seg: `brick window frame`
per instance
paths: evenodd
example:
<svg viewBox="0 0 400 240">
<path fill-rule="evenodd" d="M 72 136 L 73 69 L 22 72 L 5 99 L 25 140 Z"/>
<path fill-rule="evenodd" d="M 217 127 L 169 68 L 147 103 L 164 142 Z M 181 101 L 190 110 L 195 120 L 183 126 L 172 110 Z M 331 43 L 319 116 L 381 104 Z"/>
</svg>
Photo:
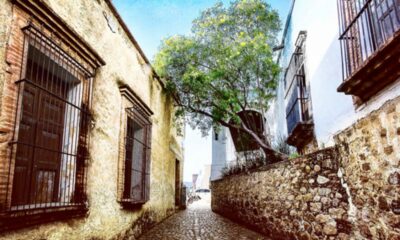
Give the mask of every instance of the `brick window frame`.
<svg viewBox="0 0 400 240">
<path fill-rule="evenodd" d="M 79 106 L 82 115 L 74 126 L 80 129 L 76 150 L 83 159 L 87 159 L 88 155 L 90 112 L 92 85 L 93 78 L 97 68 L 106 64 L 98 54 L 65 23 L 53 11 L 46 3 L 29 0 L 14 0 L 11 17 L 10 34 L 5 49 L 5 61 L 7 65 L 3 91 L 0 99 L 2 104 L 1 113 L 0 130 L 1 134 L 0 141 L 0 231 L 9 230 L 45 222 L 85 215 L 88 208 L 85 194 L 86 160 L 80 161 L 78 169 L 83 169 L 83 171 L 76 171 L 75 180 L 80 179 L 81 187 L 74 189 L 72 198 L 79 204 L 59 204 L 51 203 L 40 204 L 29 202 L 25 204 L 15 203 L 12 196 L 16 166 L 17 145 L 22 145 L 21 141 L 18 141 L 18 135 L 21 130 L 20 126 L 24 91 L 28 85 L 50 98 L 52 102 L 68 102 L 50 90 L 28 79 L 26 75 L 29 50 L 35 48 L 43 50 L 41 58 L 47 58 L 46 62 L 53 62 L 53 65 L 63 65 L 64 69 L 69 68 L 74 65 L 84 72 L 85 77 L 90 78 L 86 91 Z M 35 143 L 32 147 L 40 148 Z M 47 174 L 47 179 L 53 175 Z M 79 135 L 84 132 L 85 137 Z M 59 186 L 54 184 L 54 189 Z M 62 56 L 63 60 L 59 57 L 54 56 Z"/>
<path fill-rule="evenodd" d="M 153 113 L 149 107 L 137 96 L 129 86 L 124 85 L 120 87 L 120 91 L 122 98 L 121 110 L 120 135 L 119 148 L 117 200 L 120 204 L 126 207 L 141 205 L 150 200 L 150 174 L 151 158 L 152 124 L 151 117 Z M 141 135 L 140 139 L 137 138 L 135 129 L 140 131 L 139 135 Z M 140 153 L 134 152 L 138 150 L 137 146 L 140 146 L 141 150 Z"/>
</svg>

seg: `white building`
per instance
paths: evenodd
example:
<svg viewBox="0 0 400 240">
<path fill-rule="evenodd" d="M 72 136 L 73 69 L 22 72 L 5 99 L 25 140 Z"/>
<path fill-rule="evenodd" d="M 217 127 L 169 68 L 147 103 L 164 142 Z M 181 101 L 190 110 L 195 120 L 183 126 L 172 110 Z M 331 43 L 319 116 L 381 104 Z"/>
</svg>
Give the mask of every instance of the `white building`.
<svg viewBox="0 0 400 240">
<path fill-rule="evenodd" d="M 386 46 L 395 32 L 399 33 L 399 15 L 400 8 L 395 1 L 388 0 L 368 3 L 368 11 L 356 2 L 325 0 L 293 0 L 292 7 L 286 22 L 282 41 L 282 49 L 278 57 L 278 62 L 282 69 L 276 101 L 269 114 L 272 136 L 286 136 L 288 140 L 301 151 L 305 149 L 309 150 L 333 144 L 333 137 L 337 132 L 346 128 L 362 117 L 381 106 L 385 102 L 400 95 L 400 82 L 398 76 L 384 84 L 377 79 L 373 79 L 374 74 L 368 71 L 368 80 L 356 79 L 352 76 L 366 70 L 362 66 L 369 62 L 376 55 L 377 49 Z M 374 39 L 380 41 L 373 44 Z"/>
<path fill-rule="evenodd" d="M 235 160 L 235 149 L 228 129 L 223 127 L 219 132 L 212 131 L 212 157 L 211 172 L 210 181 L 215 180 L 221 178 L 221 170 L 225 167 L 231 162 Z"/>
<path fill-rule="evenodd" d="M 278 49 L 277 61 L 282 70 L 277 89 L 277 96 L 266 116 L 272 139 L 272 145 L 283 139 L 302 153 L 310 152 L 316 149 L 334 145 L 333 136 L 380 107 L 386 102 L 400 95 L 400 79 L 398 54 L 399 50 L 400 28 L 400 3 L 390 0 L 372 1 L 361 4 L 357 1 L 337 0 L 292 0 L 292 6 L 285 23 L 281 45 Z M 231 138 L 228 130 L 223 129 L 221 133 L 227 140 L 213 139 L 212 180 L 219 177 L 221 168 L 234 156 L 234 149 L 233 144 L 227 144 Z"/>
</svg>

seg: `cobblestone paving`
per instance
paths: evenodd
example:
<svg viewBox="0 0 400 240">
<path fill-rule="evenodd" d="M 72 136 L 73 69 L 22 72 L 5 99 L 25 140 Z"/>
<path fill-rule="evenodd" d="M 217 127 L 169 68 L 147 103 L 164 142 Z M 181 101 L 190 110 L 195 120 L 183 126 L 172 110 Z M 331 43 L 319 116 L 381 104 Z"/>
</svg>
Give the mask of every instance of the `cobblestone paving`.
<svg viewBox="0 0 400 240">
<path fill-rule="evenodd" d="M 256 240 L 267 239 L 259 234 L 245 228 L 211 211 L 209 200 L 203 200 L 197 201 L 189 206 L 187 210 L 179 212 L 161 223 L 140 237 L 139 240 L 216 240 L 242 240 L 247 239 Z"/>
</svg>

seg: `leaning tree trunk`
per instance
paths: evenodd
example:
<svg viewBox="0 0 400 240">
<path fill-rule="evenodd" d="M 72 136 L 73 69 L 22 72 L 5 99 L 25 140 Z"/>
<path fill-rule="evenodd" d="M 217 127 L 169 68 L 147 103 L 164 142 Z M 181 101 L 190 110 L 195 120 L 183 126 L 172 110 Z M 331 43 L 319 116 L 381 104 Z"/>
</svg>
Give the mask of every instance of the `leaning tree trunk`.
<svg viewBox="0 0 400 240">
<path fill-rule="evenodd" d="M 240 152 L 243 151 L 252 151 L 262 149 L 265 154 L 267 162 L 271 163 L 287 159 L 286 155 L 272 149 L 271 144 L 267 140 L 265 133 L 265 121 L 264 115 L 257 111 L 248 109 L 237 113 L 241 120 L 241 124 L 239 125 L 231 120 L 229 129 L 233 140 L 235 145 L 236 151 Z"/>
</svg>

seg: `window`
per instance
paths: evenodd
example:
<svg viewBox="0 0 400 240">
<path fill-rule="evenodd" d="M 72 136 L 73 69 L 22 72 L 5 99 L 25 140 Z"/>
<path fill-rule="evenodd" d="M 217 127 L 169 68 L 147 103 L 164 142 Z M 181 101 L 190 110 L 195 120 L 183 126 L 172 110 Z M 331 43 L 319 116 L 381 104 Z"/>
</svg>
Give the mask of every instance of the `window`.
<svg viewBox="0 0 400 240">
<path fill-rule="evenodd" d="M 218 141 L 219 140 L 219 136 L 218 132 L 215 132 L 214 137 L 215 141 Z"/>
<path fill-rule="evenodd" d="M 301 31 L 296 42 L 296 46 L 295 51 L 292 56 L 285 77 L 285 82 L 288 82 L 285 96 L 286 102 L 286 114 L 288 134 L 290 135 L 297 125 L 299 123 L 306 122 L 311 120 L 310 103 L 309 91 L 307 87 L 306 80 L 304 65 L 304 51 L 305 47 L 306 31 Z"/>
<path fill-rule="evenodd" d="M 126 98 L 125 116 L 125 128 L 122 134 L 124 136 L 123 143 L 124 143 L 122 155 L 122 159 L 120 160 L 122 167 L 120 171 L 121 176 L 119 179 L 121 185 L 120 202 L 124 204 L 143 204 L 149 200 L 150 182 L 150 166 L 151 144 L 151 132 L 152 124 L 150 120 L 151 111 L 149 111 L 141 101 L 139 101 L 130 88 L 125 86 L 121 91 Z"/>
<path fill-rule="evenodd" d="M 400 76 L 398 69 L 398 61 L 400 54 L 400 0 L 370 0 L 366 1 L 338 0 L 340 43 L 341 48 L 343 83 L 338 87 L 338 91 L 354 96 L 354 102 L 357 107 L 368 101 L 372 97 L 385 88 L 396 81 Z"/>
<path fill-rule="evenodd" d="M 307 35 L 307 31 L 300 31 L 295 44 L 295 50 L 292 56 L 287 70 L 285 75 L 286 89 L 285 97 L 286 109 L 286 118 L 288 137 L 286 142 L 290 145 L 297 147 L 299 152 L 304 152 L 306 145 L 310 147 L 309 143 L 313 143 L 314 137 L 314 127 L 311 108 L 311 98 L 305 71 L 305 43 Z"/>
<path fill-rule="evenodd" d="M 12 152 L 11 158 L 14 162 L 14 171 L 10 172 L 9 180 L 12 182 L 11 201 L 10 211 L 16 211 L 49 208 L 80 206 L 84 207 L 86 199 L 85 191 L 86 183 L 86 163 L 88 156 L 88 132 L 90 119 L 89 106 L 90 108 L 92 76 L 86 69 L 63 50 L 50 38 L 46 37 L 38 28 L 31 25 L 23 29 L 25 36 L 23 65 L 21 71 L 22 80 L 17 81 L 18 89 L 18 106 L 13 141 L 11 142 Z"/>
<path fill-rule="evenodd" d="M 341 35 L 340 37 L 342 48 L 342 52 L 344 63 L 344 78 L 351 76 L 358 68 L 362 66 L 363 62 L 375 52 L 382 45 L 390 39 L 400 28 L 400 3 L 396 0 L 384 0 L 360 1 L 338 0 L 339 4 L 340 30 Z"/>
</svg>

